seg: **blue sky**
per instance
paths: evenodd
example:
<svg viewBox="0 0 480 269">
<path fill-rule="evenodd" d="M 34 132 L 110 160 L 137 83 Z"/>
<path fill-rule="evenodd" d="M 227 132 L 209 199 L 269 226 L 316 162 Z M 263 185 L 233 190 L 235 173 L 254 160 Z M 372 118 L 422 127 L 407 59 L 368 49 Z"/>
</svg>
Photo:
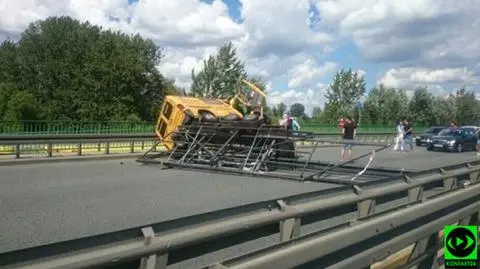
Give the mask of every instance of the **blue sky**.
<svg viewBox="0 0 480 269">
<path fill-rule="evenodd" d="M 480 7 L 475 1 L 425 0 L 273 0 L 186 0 L 178 1 L 156 0 L 134 0 L 98 1 L 68 0 L 57 2 L 38 0 L 33 3 L 28 0 L 9 1 L 8 9 L 0 5 L 0 39 L 18 36 L 30 22 L 50 16 L 67 15 L 109 28 L 131 33 L 138 33 L 153 40 L 164 49 L 165 56 L 159 68 L 165 75 L 175 79 L 178 85 L 189 88 L 191 70 L 200 68 L 203 60 L 227 41 L 232 41 L 238 47 L 238 54 L 245 63 L 249 74 L 262 76 L 269 84 L 268 100 L 270 104 L 299 102 L 305 104 L 308 113 L 315 106 L 323 106 L 325 90 L 338 68 L 350 68 L 363 74 L 370 88 L 380 83 L 390 86 L 405 88 L 411 95 L 417 86 L 425 86 L 434 94 L 443 96 L 464 85 L 476 91 L 479 82 L 480 60 L 480 19 L 478 15 Z"/>
</svg>

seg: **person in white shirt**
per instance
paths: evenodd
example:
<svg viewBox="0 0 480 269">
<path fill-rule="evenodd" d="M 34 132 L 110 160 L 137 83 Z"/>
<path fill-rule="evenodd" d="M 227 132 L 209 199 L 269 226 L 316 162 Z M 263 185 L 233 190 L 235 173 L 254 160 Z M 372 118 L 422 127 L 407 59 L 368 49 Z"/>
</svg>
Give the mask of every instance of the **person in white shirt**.
<svg viewBox="0 0 480 269">
<path fill-rule="evenodd" d="M 400 120 L 397 119 L 396 124 L 396 128 L 397 134 L 395 143 L 394 150 L 395 151 L 401 150 L 402 152 L 404 150 L 403 145 L 404 131 L 404 127 Z"/>
<path fill-rule="evenodd" d="M 287 126 L 286 128 L 287 125 L 288 115 L 289 114 L 285 113 L 283 114 L 283 118 L 279 120 L 279 125 L 283 126 L 286 130 Z"/>
<path fill-rule="evenodd" d="M 295 132 L 299 130 L 300 128 L 300 127 L 298 123 L 294 117 L 293 118 L 289 112 L 283 115 L 283 119 L 280 121 L 280 125 L 284 127 L 288 132 Z"/>
</svg>

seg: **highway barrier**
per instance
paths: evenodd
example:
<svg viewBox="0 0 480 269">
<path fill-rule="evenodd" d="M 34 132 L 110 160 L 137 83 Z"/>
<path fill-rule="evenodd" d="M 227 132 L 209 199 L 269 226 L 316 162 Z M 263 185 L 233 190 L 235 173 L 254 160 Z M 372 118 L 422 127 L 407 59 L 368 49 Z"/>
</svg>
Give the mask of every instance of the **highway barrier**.
<svg viewBox="0 0 480 269">
<path fill-rule="evenodd" d="M 81 134 L 47 135 L 6 135 L 0 136 L 0 155 L 11 155 L 17 158 L 24 156 L 40 156 L 51 157 L 61 155 L 84 155 L 144 152 L 155 146 L 157 140 L 154 134 L 147 133 L 148 134 Z M 363 142 L 392 142 L 394 138 L 394 134 L 389 132 L 359 133 L 356 139 Z M 316 135 L 323 139 L 331 139 L 333 143 L 321 142 L 326 145 L 338 145 L 338 141 L 333 141 L 339 139 L 339 134 L 325 133 L 319 133 L 314 135 Z M 313 146 L 312 142 L 299 141 L 297 146 Z M 164 148 L 160 146 L 157 150 L 160 151 Z"/>
<path fill-rule="evenodd" d="M 126 230 L 0 254 L 0 266 L 18 269 L 49 269 L 118 268 L 164 269 L 171 264 L 184 268 L 181 263 L 197 257 L 210 256 L 219 251 L 274 235 L 279 242 L 264 242 L 264 246 L 255 250 L 243 245 L 242 255 L 212 260 L 197 264 L 195 268 L 247 269 L 328 268 L 366 268 L 392 254 L 414 244 L 405 262 L 410 267 L 426 269 L 438 262 L 437 255 L 443 244 L 439 233 L 447 224 L 478 225 L 480 206 L 480 160 L 398 176 L 385 180 L 362 183 L 352 186 L 344 186 L 281 198 L 144 226 Z M 322 221 L 336 219 L 335 223 L 327 225 Z"/>
<path fill-rule="evenodd" d="M 0 135 L 39 135 L 82 134 L 134 134 L 153 133 L 155 128 L 155 122 L 121 121 L 114 122 L 82 121 L 61 120 L 59 121 L 0 121 Z M 299 122 L 303 131 L 326 133 L 338 133 L 339 129 L 337 124 L 321 124 L 313 122 Z M 395 130 L 395 125 L 374 125 L 362 124 L 358 127 L 360 132 L 386 132 Z M 415 130 L 420 131 L 424 129 L 424 126 L 415 126 Z"/>
</svg>

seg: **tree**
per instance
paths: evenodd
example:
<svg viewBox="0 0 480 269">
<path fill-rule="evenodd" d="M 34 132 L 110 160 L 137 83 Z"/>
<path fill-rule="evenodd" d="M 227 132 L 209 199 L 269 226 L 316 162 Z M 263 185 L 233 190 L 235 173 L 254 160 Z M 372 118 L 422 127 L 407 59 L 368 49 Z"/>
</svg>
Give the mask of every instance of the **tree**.
<svg viewBox="0 0 480 269">
<path fill-rule="evenodd" d="M 316 106 L 317 107 L 313 107 L 312 112 L 312 118 L 317 120 L 321 118 L 322 114 L 322 110 L 321 108 Z"/>
<path fill-rule="evenodd" d="M 15 77 L 15 88 L 23 92 L 23 97 L 18 99 L 26 101 L 31 96 L 38 101 L 38 115 L 45 120 L 124 120 L 128 118 L 138 118 L 144 120 L 152 120 L 158 107 L 164 97 L 166 80 L 158 71 L 156 67 L 160 62 L 162 56 L 161 51 L 153 42 L 138 35 L 128 35 L 120 32 L 106 31 L 87 22 L 82 23 L 69 17 L 50 17 L 44 20 L 31 23 L 21 36 L 20 40 L 15 44 L 9 41 L 4 42 L 0 48 L 0 60 L 13 59 L 8 63 L 15 63 L 7 69 L 11 71 L 0 70 L 0 76 L 8 81 Z"/>
<path fill-rule="evenodd" d="M 18 89 L 14 84 L 10 83 L 0 83 L 0 120 L 10 121 L 27 120 L 32 120 L 38 118 L 39 105 L 37 101 L 33 95 L 23 90 Z"/>
<path fill-rule="evenodd" d="M 272 111 L 275 117 L 282 117 L 285 112 L 286 112 L 287 108 L 286 104 L 282 102 L 272 108 Z"/>
<path fill-rule="evenodd" d="M 305 108 L 303 104 L 297 103 L 295 103 L 291 105 L 290 109 L 290 113 L 295 117 L 303 117 L 305 114 Z"/>
<path fill-rule="evenodd" d="M 370 91 L 365 102 L 361 121 L 373 124 L 392 125 L 396 119 L 406 116 L 408 112 L 408 97 L 403 89 L 387 88 L 383 85 L 379 85 L 371 90 Z"/>
<path fill-rule="evenodd" d="M 435 125 L 445 125 L 449 124 L 451 120 L 455 119 L 456 111 L 456 101 L 454 96 L 451 95 L 446 98 L 437 96 L 434 100 L 433 103 L 433 113 Z"/>
<path fill-rule="evenodd" d="M 19 69 L 18 61 L 17 46 L 14 42 L 9 40 L 6 40 L 0 44 L 0 83 L 14 83 L 18 78 L 19 72 L 18 67 Z"/>
<path fill-rule="evenodd" d="M 410 121 L 423 126 L 427 125 L 431 125 L 435 124 L 435 118 L 433 114 L 433 104 L 434 98 L 433 94 L 429 92 L 426 88 L 417 88 L 415 91 L 413 96 L 409 103 L 410 117 Z"/>
<path fill-rule="evenodd" d="M 203 69 L 195 75 L 195 70 L 192 70 L 192 81 L 191 92 L 193 96 L 204 97 L 229 98 L 235 94 L 235 90 L 239 88 L 241 79 L 246 78 L 247 76 L 244 65 L 237 57 L 236 50 L 231 42 L 228 42 L 219 49 L 217 55 L 212 55 L 204 62 Z"/>
<path fill-rule="evenodd" d="M 479 106 L 478 102 L 475 98 L 473 91 L 468 91 L 464 88 L 458 90 L 455 96 L 455 118 L 458 124 L 463 125 L 469 125 L 474 124 L 480 119 Z"/>
<path fill-rule="evenodd" d="M 330 124 L 331 123 L 337 122 L 340 117 L 348 114 L 352 115 L 354 111 L 354 106 L 359 97 L 364 95 L 366 90 L 366 84 L 364 78 L 357 72 L 355 72 L 350 69 L 346 70 L 341 68 L 335 75 L 332 83 L 327 90 L 325 94 L 326 102 L 324 110 L 324 115 Z"/>
</svg>

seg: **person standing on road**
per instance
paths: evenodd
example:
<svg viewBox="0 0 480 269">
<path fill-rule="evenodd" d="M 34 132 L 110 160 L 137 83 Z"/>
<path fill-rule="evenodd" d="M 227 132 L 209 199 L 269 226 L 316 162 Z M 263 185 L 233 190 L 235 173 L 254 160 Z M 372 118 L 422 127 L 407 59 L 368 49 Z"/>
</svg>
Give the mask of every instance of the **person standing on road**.
<svg viewBox="0 0 480 269">
<path fill-rule="evenodd" d="M 409 144 L 410 148 L 410 151 L 413 151 L 413 130 L 412 126 L 408 121 L 406 118 L 403 120 L 404 128 L 404 139 L 403 141 Z M 405 148 L 405 145 L 404 146 Z"/>
<path fill-rule="evenodd" d="M 399 150 L 403 151 L 404 149 L 403 145 L 404 131 L 404 127 L 402 123 L 398 118 L 396 121 L 396 128 L 397 134 L 394 149 L 394 151 L 398 151 Z"/>
<path fill-rule="evenodd" d="M 288 111 L 286 114 L 284 114 L 282 121 L 281 120 L 280 125 L 284 126 L 285 130 L 286 128 L 287 133 L 291 133 L 295 132 L 295 129 L 299 129 L 299 125 L 291 115 Z"/>
<path fill-rule="evenodd" d="M 342 131 L 346 122 L 344 117 L 343 117 L 341 118 L 340 119 L 338 124 L 338 128 L 340 129 L 340 133 Z"/>
<path fill-rule="evenodd" d="M 299 126 L 297 119 L 294 117 L 292 117 L 292 127 L 294 132 L 298 132 L 300 128 L 300 124 Z"/>
<path fill-rule="evenodd" d="M 352 119 L 349 115 L 346 119 L 346 120 L 342 129 L 342 137 L 344 141 L 344 143 L 341 150 L 341 155 L 340 160 L 342 163 L 345 159 L 346 156 L 350 161 L 351 159 L 351 155 L 352 151 L 353 143 L 352 143 L 356 135 L 356 127 Z"/>
</svg>

